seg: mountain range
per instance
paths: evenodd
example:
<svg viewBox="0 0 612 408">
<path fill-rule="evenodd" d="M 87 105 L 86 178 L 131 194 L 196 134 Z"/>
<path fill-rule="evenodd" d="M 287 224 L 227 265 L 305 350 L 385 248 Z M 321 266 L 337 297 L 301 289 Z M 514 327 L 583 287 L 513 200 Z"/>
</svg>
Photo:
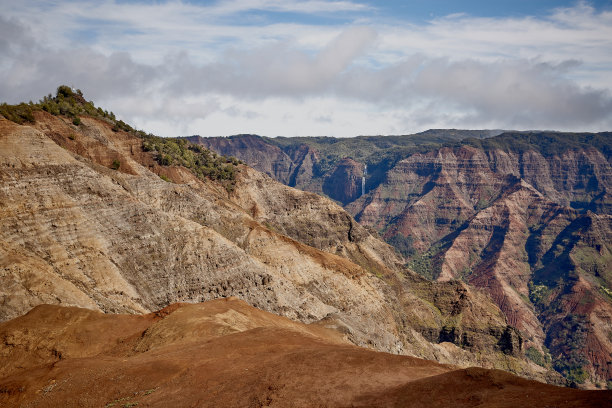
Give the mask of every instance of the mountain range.
<svg viewBox="0 0 612 408">
<path fill-rule="evenodd" d="M 394 391 L 374 387 L 360 396 L 363 406 L 387 394 L 387 407 L 426 387 L 411 381 L 453 372 L 438 384 L 467 384 L 475 378 L 480 385 L 466 398 L 484 398 L 478 387 L 502 389 L 508 384 L 536 385 L 490 369 L 501 369 L 532 380 L 588 388 L 607 388 L 611 379 L 612 323 L 610 276 L 609 134 L 569 136 L 561 133 L 558 140 L 577 140 L 571 148 L 547 156 L 537 151 L 490 148 L 492 141 L 515 142 L 499 131 L 474 132 L 479 137 L 465 140 L 466 131 L 435 131 L 413 136 L 346 139 L 268 139 L 257 137 L 163 139 L 135 129 L 84 98 L 81 92 L 60 86 L 56 96 L 48 96 L 36 104 L 0 105 L 0 322 L 0 402 L 32 404 L 43 394 L 50 406 L 108 376 L 86 377 L 87 366 L 70 366 L 82 358 L 127 358 L 153 349 L 145 340 L 176 348 L 181 336 L 189 342 L 213 341 L 199 332 L 211 330 L 196 310 L 173 305 L 183 303 L 209 304 L 213 299 L 235 297 L 260 310 L 247 312 L 244 303 L 219 313 L 235 316 L 223 334 L 246 331 L 244 342 L 290 341 L 291 333 L 257 332 L 258 327 L 279 326 L 262 311 L 300 322 L 280 324 L 336 344 L 359 346 L 377 351 L 437 361 L 448 366 L 407 359 L 391 363 L 432 367 L 426 376 L 396 377 Z M 158 331 L 151 325 L 175 309 L 196 311 L 170 329 Z M 112 403 L 129 391 L 155 396 L 155 381 L 144 381 L 133 389 L 114 387 Z M 141 356 L 140 364 L 172 365 L 155 353 Z M 362 184 L 363 164 L 367 164 L 366 195 L 357 195 Z M 58 335 L 38 331 L 52 319 Z M 102 393 L 81 405 L 96 406 L 107 396 Z M 87 337 L 62 336 L 81 326 Z M 87 339 L 109 332 L 89 349 Z M 116 324 L 134 331 L 108 331 Z M 567 396 L 584 402 L 587 393 Z M 98 372 L 114 371 L 111 361 Z M 483 367 L 482 371 L 460 371 L 471 366 Z M 323 354 L 314 346 L 309 358 Z M 510 134 L 512 138 L 531 137 L 527 134 Z"/>
</svg>

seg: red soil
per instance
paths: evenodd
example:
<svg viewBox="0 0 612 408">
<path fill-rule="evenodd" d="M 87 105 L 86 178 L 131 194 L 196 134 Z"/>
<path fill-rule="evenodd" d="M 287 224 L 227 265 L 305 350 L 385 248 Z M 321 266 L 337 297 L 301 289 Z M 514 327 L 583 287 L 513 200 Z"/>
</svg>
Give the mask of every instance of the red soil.
<svg viewBox="0 0 612 408">
<path fill-rule="evenodd" d="M 241 301 L 230 299 L 191 305 L 173 305 L 159 312 L 143 316 L 107 315 L 83 309 L 41 305 L 26 315 L 0 325 L 0 407 L 221 407 L 287 407 L 367 406 L 462 407 L 485 406 L 505 407 L 530 406 L 597 407 L 612 406 L 612 391 L 585 391 L 556 387 L 523 379 L 501 371 L 476 368 L 459 369 L 420 359 L 377 352 L 349 345 L 336 332 L 314 325 L 304 325 L 251 307 Z"/>
</svg>

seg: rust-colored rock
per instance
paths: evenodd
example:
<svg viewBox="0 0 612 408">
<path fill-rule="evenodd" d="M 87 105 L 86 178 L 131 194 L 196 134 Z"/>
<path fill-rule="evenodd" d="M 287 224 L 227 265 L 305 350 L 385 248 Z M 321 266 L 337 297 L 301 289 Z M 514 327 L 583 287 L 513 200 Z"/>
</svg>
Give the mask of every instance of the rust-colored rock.
<svg viewBox="0 0 612 408">
<path fill-rule="evenodd" d="M 538 364 L 556 367 L 568 380 L 586 387 L 607 386 L 611 380 L 612 326 L 612 200 L 611 133 L 575 134 L 552 132 L 506 132 L 488 140 L 483 132 L 436 130 L 419 135 L 341 139 L 319 138 L 311 142 L 304 139 L 261 139 L 286 151 L 307 143 L 318 150 L 319 162 L 313 167 L 325 170 L 313 173 L 311 181 L 305 181 L 298 187 L 328 195 L 340 201 L 361 224 L 377 231 L 406 257 L 410 267 L 427 278 L 442 281 L 462 280 L 488 294 L 501 310 L 510 325 L 519 329 L 524 339 L 524 348 Z M 354 181 L 359 175 L 357 163 L 347 157 L 355 157 L 367 164 L 371 174 L 367 181 L 369 192 L 363 196 L 355 193 Z M 444 332 L 421 330 L 429 340 L 439 336 L 461 345 L 463 332 L 452 324 L 443 324 Z M 410 142 L 426 135 L 418 149 Z"/>
<path fill-rule="evenodd" d="M 0 405 L 5 406 L 70 407 L 191 407 L 264 407 L 362 406 L 367 407 L 413 406 L 418 407 L 529 406 L 600 407 L 612 404 L 612 391 L 585 391 L 557 387 L 523 379 L 498 370 L 475 368 L 461 369 L 411 357 L 387 354 L 356 347 L 345 342 L 337 332 L 314 325 L 304 325 L 251 307 L 239 300 L 231 298 L 190 305 L 174 305 L 161 312 L 144 315 L 108 315 L 84 309 L 44 305 L 37 307 L 24 316 L 0 324 Z"/>
</svg>

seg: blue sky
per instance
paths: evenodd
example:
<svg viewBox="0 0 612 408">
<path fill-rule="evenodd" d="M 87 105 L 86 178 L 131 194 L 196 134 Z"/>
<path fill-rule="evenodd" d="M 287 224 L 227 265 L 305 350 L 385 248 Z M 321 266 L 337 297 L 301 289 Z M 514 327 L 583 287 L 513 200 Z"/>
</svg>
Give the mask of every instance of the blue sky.
<svg viewBox="0 0 612 408">
<path fill-rule="evenodd" d="M 397 0 L 394 1 L 370 2 L 386 12 L 404 19 L 426 21 L 434 17 L 442 17 L 450 14 L 463 13 L 483 17 L 512 17 L 533 16 L 540 17 L 548 15 L 552 9 L 563 7 L 573 7 L 577 1 L 541 0 L 476 0 L 468 1 L 446 0 L 419 0 L 405 1 Z M 611 0 L 590 1 L 592 6 L 598 9 L 610 8 L 612 4 Z"/>
<path fill-rule="evenodd" d="M 0 1 L 0 100 L 12 103 L 38 99 L 65 83 L 84 90 L 85 96 L 143 130 L 167 136 L 192 134 L 211 135 L 254 133 L 272 136 L 313 135 L 351 136 L 363 134 L 405 134 L 432 128 L 485 128 L 583 130 L 612 130 L 612 0 L 590 1 L 479 1 L 415 0 L 411 1 L 309 0 L 140 1 L 98 0 L 69 1 L 53 0 Z"/>
</svg>

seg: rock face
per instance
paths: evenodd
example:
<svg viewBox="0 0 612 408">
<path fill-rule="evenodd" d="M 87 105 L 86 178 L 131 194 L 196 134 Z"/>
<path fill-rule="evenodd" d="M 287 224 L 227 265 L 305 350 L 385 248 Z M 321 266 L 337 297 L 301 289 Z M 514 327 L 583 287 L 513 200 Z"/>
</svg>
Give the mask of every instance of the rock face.
<svg viewBox="0 0 612 408">
<path fill-rule="evenodd" d="M 477 368 L 464 369 L 406 356 L 391 355 L 357 347 L 346 342 L 338 332 L 316 325 L 305 325 L 254 308 L 234 297 L 197 304 L 174 304 L 154 313 L 142 315 L 111 315 L 85 309 L 47 305 L 38 306 L 24 316 L 0 324 L 0 402 L 2 406 L 73 407 L 135 406 L 166 407 L 170 401 L 177 406 L 290 406 L 301 407 L 324 406 L 353 406 L 376 407 L 412 406 L 447 407 L 450 401 L 457 407 L 487 406 L 514 407 L 518 404 L 530 406 L 599 407 L 612 405 L 612 391 L 587 391 L 557 387 L 523 379 L 502 371 Z M 514 347 L 509 334 L 502 337 L 509 347 Z"/>
<path fill-rule="evenodd" d="M 345 158 L 339 162 L 332 173 L 324 180 L 322 191 L 328 196 L 344 204 L 346 204 L 353 201 L 362 195 L 362 179 L 364 175 L 364 166 L 349 158 Z"/>
<path fill-rule="evenodd" d="M 612 287 L 610 255 L 612 236 L 612 215 L 605 213 L 582 212 L 610 188 L 611 166 L 601 152 L 595 150 L 569 151 L 546 161 L 540 153 L 527 152 L 521 156 L 498 150 L 490 152 L 463 146 L 456 149 L 444 148 L 428 155 L 414 155 L 399 162 L 388 174 L 388 179 L 367 197 L 363 197 L 347 206 L 362 224 L 373 226 L 411 258 L 412 267 L 427 277 L 444 281 L 460 279 L 488 292 L 507 317 L 509 324 L 521 330 L 527 347 L 546 354 L 550 349 L 553 365 L 572 381 L 583 382 L 589 380 L 601 384 L 610 380 L 610 357 L 612 350 L 612 300 L 606 291 Z M 559 322 L 582 322 L 584 335 L 573 341 L 572 330 L 559 330 Z M 575 203 L 575 210 L 564 204 Z M 582 297 L 578 308 L 578 296 Z"/>
<path fill-rule="evenodd" d="M 612 201 L 609 194 L 612 189 L 612 133 L 572 134 L 548 132 L 504 133 L 488 139 L 486 134 L 473 134 L 439 130 L 427 133 L 428 141 L 422 135 L 341 139 L 262 139 L 286 152 L 305 146 L 315 151 L 319 161 L 314 163 L 311 181 L 303 180 L 297 187 L 327 195 L 338 201 L 363 225 L 375 230 L 406 257 L 409 267 L 429 279 L 441 281 L 460 280 L 487 293 L 500 308 L 512 326 L 520 330 L 528 355 L 539 364 L 553 367 L 571 381 L 586 386 L 603 386 L 612 379 L 610 371 L 612 350 L 612 226 Z M 367 195 L 354 194 L 359 165 L 368 164 Z M 441 338 L 458 339 L 458 331 L 450 327 L 441 334 Z M 460 137 L 479 137 L 460 141 Z M 229 154 L 241 154 L 228 149 Z"/>
<path fill-rule="evenodd" d="M 261 309 L 307 323 L 314 323 L 339 330 L 349 342 L 383 351 L 417 356 L 462 366 L 472 365 L 509 370 L 524 376 L 554 382 L 559 380 L 551 371 L 526 360 L 520 338 L 499 309 L 487 297 L 455 282 L 429 282 L 405 268 L 404 261 L 390 246 L 373 236 L 338 205 L 318 195 L 289 188 L 246 166 L 240 166 L 232 193 L 219 183 L 197 177 L 182 166 L 160 166 L 137 135 L 119 130 L 102 120 L 82 115 L 80 125 L 75 126 L 70 119 L 37 111 L 35 123 L 24 127 L 0 118 L 0 320 L 12 319 L 43 303 L 84 307 L 94 310 L 117 313 L 142 313 L 160 309 L 174 302 L 200 302 L 234 295 Z M 312 155 L 307 148 L 299 154 Z"/>
<path fill-rule="evenodd" d="M 3 167 L 2 212 L 2 319 L 15 317 L 38 303 L 57 303 L 79 305 L 112 312 L 138 312 L 156 309 L 177 301 L 200 301 L 235 294 L 255 305 L 309 322 L 320 320 L 333 313 L 378 316 L 379 335 L 365 336 L 367 321 L 360 317 L 353 324 L 343 319 L 350 328 L 355 324 L 363 327 L 352 330 L 361 338 L 357 343 L 371 342 L 385 349 L 401 348 L 393 328 L 393 315 L 384 302 L 379 280 L 348 259 L 313 248 L 258 223 L 249 213 L 253 208 L 244 209 L 227 197 L 227 192 L 213 183 L 204 183 L 177 167 L 177 177 L 191 184 L 168 183 L 135 161 L 131 154 L 133 140 L 118 140 L 112 131 L 93 119 L 83 118 L 83 132 L 76 132 L 74 143 L 85 146 L 101 142 L 107 152 L 100 155 L 100 164 L 70 153 L 68 125 L 61 120 L 41 113 L 36 126 L 56 135 L 66 134 L 65 149 L 32 127 L 20 127 L 3 120 L 0 159 Z M 247 201 L 249 193 L 276 183 L 245 168 L 235 201 Z M 344 229 L 338 224 L 337 232 L 350 249 L 364 243 L 368 234 L 351 226 L 351 216 L 345 215 L 336 220 L 347 224 Z M 136 176 L 103 167 L 107 156 L 121 155 Z M 332 206 L 328 201 L 310 194 L 312 200 L 303 200 L 311 212 L 317 212 L 317 205 Z M 377 263 L 368 257 L 366 244 L 362 262 Z M 263 215 L 271 203 L 260 202 Z M 296 228 L 301 233 L 309 232 Z"/>
</svg>

